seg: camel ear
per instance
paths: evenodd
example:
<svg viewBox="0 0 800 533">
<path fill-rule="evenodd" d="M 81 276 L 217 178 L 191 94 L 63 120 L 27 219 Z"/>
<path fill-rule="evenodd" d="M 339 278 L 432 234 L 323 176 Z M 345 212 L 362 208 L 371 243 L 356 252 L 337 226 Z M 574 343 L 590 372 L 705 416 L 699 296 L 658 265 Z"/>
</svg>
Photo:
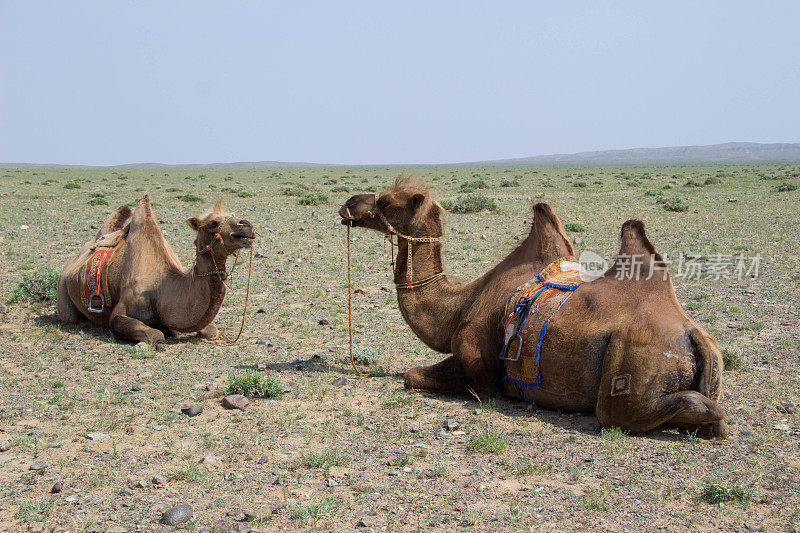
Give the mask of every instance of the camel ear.
<svg viewBox="0 0 800 533">
<path fill-rule="evenodd" d="M 194 216 L 188 219 L 187 218 L 187 223 L 191 229 L 192 228 L 195 232 L 198 232 L 200 228 L 201 224 L 201 220 L 198 217 Z"/>
<path fill-rule="evenodd" d="M 425 195 L 420 193 L 415 193 L 412 197 L 410 201 L 410 205 L 411 205 L 413 209 L 417 209 L 423 204 L 425 199 Z"/>
</svg>

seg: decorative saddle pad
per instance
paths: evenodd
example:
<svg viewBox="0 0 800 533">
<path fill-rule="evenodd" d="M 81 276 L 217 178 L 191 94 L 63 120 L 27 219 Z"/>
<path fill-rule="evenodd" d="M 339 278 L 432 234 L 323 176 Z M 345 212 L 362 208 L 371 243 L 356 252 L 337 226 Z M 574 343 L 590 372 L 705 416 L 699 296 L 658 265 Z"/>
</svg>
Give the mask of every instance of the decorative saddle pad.
<svg viewBox="0 0 800 533">
<path fill-rule="evenodd" d="M 86 263 L 83 274 L 84 284 L 83 282 L 82 301 L 90 312 L 102 313 L 110 303 L 107 279 L 107 268 L 113 262 L 127 237 L 128 227 L 124 229 L 102 235 L 93 246 L 93 252 Z"/>
<path fill-rule="evenodd" d="M 531 402 L 528 393 L 541 385 L 540 352 L 549 321 L 581 284 L 580 265 L 573 257 L 566 257 L 557 260 L 549 265 L 535 278 L 522 285 L 507 297 L 504 346 L 499 356 L 505 367 L 505 379 L 512 383 L 517 390 L 519 397 Z"/>
</svg>

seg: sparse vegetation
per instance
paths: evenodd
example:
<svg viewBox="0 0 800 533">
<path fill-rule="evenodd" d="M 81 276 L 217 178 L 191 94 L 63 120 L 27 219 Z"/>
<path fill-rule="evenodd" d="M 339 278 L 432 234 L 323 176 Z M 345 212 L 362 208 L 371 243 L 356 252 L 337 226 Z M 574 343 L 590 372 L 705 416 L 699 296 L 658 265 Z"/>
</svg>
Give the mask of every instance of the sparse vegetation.
<svg viewBox="0 0 800 533">
<path fill-rule="evenodd" d="M 703 498 L 710 503 L 719 504 L 724 502 L 733 501 L 742 504 L 746 504 L 750 502 L 751 496 L 751 490 L 738 483 L 724 484 L 724 483 L 711 480 L 707 482 L 703 490 Z"/>
<path fill-rule="evenodd" d="M 328 197 L 326 194 L 319 192 L 315 192 L 313 193 L 307 193 L 298 200 L 299 205 L 309 206 L 313 206 L 325 204 L 328 202 Z"/>
<path fill-rule="evenodd" d="M 198 203 L 205 202 L 204 198 L 193 194 L 183 194 L 185 195 L 176 196 L 176 198 L 184 202 L 189 203 Z"/>
<path fill-rule="evenodd" d="M 504 452 L 507 446 L 506 442 L 501 434 L 487 426 L 469 441 L 467 445 L 468 449 L 474 452 L 483 453 L 499 454 Z"/>
<path fill-rule="evenodd" d="M 571 222 L 566 222 L 568 223 L 564 223 L 564 228 L 565 226 L 566 231 L 573 232 L 582 232 L 586 231 L 586 229 L 581 223 Z"/>
<path fill-rule="evenodd" d="M 12 303 L 25 302 L 29 303 L 54 302 L 56 298 L 57 288 L 60 272 L 57 268 L 51 265 L 44 265 L 33 271 L 23 272 L 21 280 L 12 295 L 10 300 Z"/>
<path fill-rule="evenodd" d="M 485 211 L 496 212 L 500 210 L 496 201 L 479 193 L 465 195 L 459 196 L 455 201 L 451 200 L 442 200 L 440 203 L 442 207 L 454 213 L 472 213 Z"/>
<path fill-rule="evenodd" d="M 260 373 L 255 371 L 249 371 L 241 374 L 230 376 L 227 388 L 227 394 L 238 394 L 246 396 L 250 398 L 270 398 L 278 396 L 282 393 L 283 388 L 278 379 L 273 376 L 266 377 Z"/>
<path fill-rule="evenodd" d="M 657 203 L 661 204 L 664 210 L 672 212 L 684 212 L 688 211 L 689 207 L 688 203 L 682 199 L 678 197 L 672 197 L 668 198 L 660 198 Z"/>
<path fill-rule="evenodd" d="M 350 457 L 344 453 L 339 451 L 334 450 L 317 453 L 314 452 L 303 455 L 300 463 L 307 468 L 329 468 L 332 466 L 343 466 L 350 462 Z"/>
</svg>

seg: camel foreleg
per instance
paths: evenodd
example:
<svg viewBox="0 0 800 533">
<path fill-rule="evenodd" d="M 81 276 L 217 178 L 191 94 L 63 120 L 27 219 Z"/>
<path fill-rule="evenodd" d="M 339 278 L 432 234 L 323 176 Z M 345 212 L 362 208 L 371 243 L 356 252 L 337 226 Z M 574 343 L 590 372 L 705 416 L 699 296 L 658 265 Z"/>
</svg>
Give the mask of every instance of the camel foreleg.
<svg viewBox="0 0 800 533">
<path fill-rule="evenodd" d="M 121 340 L 133 342 L 147 342 L 155 346 L 164 342 L 165 338 L 164 333 L 157 329 L 148 326 L 139 320 L 125 314 L 126 310 L 124 305 L 120 303 L 115 308 L 110 317 L 110 327 L 115 337 Z"/>
</svg>

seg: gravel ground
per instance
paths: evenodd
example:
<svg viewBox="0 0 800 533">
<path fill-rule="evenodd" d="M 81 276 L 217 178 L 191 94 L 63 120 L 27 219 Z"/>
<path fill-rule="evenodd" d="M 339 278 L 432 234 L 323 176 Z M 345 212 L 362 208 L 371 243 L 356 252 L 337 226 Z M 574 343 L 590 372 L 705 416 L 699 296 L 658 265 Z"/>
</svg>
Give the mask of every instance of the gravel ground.
<svg viewBox="0 0 800 533">
<path fill-rule="evenodd" d="M 0 530 L 169 531 L 175 528 L 159 522 L 187 518 L 186 508 L 163 513 L 177 504 L 191 505 L 191 516 L 177 527 L 193 531 L 356 530 L 601 531 L 722 530 L 800 531 L 800 397 L 799 261 L 800 191 L 777 192 L 780 183 L 799 183 L 800 167 L 771 165 L 647 168 L 366 168 L 235 170 L 0 169 L 0 498 Z M 593 415 L 559 413 L 496 397 L 483 399 L 408 393 L 402 389 L 402 371 L 441 359 L 417 340 L 401 319 L 380 235 L 353 232 L 354 317 L 357 353 L 374 377 L 359 378 L 347 364 L 345 232 L 334 212 L 352 194 L 385 187 L 399 174 L 413 173 L 431 184 L 438 198 L 457 199 L 462 184 L 483 180 L 479 192 L 498 200 L 501 213 L 447 214 L 445 269 L 464 280 L 486 271 L 528 231 L 531 199 L 550 202 L 564 221 L 582 225 L 569 233 L 578 246 L 614 259 L 620 225 L 628 218 L 642 218 L 657 250 L 669 257 L 693 252 L 706 266 L 716 255 L 763 255 L 758 278 L 673 278 L 680 302 L 724 347 L 733 368 L 724 374 L 724 400 L 734 440 L 717 444 L 669 429 L 637 437 L 599 428 Z M 217 346 L 189 338 L 171 339 L 163 353 L 115 342 L 107 330 L 90 326 L 66 327 L 56 321 L 52 302 L 13 301 L 19 281 L 49 265 L 59 267 L 91 236 L 112 207 L 135 200 L 148 191 L 167 237 L 186 266 L 191 264 L 193 237 L 183 220 L 206 209 L 217 197 L 259 229 L 246 331 L 236 346 Z M 231 376 L 250 371 L 279 380 L 284 391 L 269 399 L 252 398 L 246 410 L 226 410 L 221 403 Z M 246 278 L 239 272 L 218 323 L 233 326 L 241 315 Z M 301 207 L 295 194 L 300 184 L 329 196 L 326 204 Z M 689 209 L 669 213 L 658 199 L 680 197 Z M 720 177 L 721 183 L 686 187 L 685 182 Z M 199 416 L 185 416 L 182 407 L 203 406 Z M 110 205 L 86 205 L 93 198 L 104 198 Z"/>
</svg>

